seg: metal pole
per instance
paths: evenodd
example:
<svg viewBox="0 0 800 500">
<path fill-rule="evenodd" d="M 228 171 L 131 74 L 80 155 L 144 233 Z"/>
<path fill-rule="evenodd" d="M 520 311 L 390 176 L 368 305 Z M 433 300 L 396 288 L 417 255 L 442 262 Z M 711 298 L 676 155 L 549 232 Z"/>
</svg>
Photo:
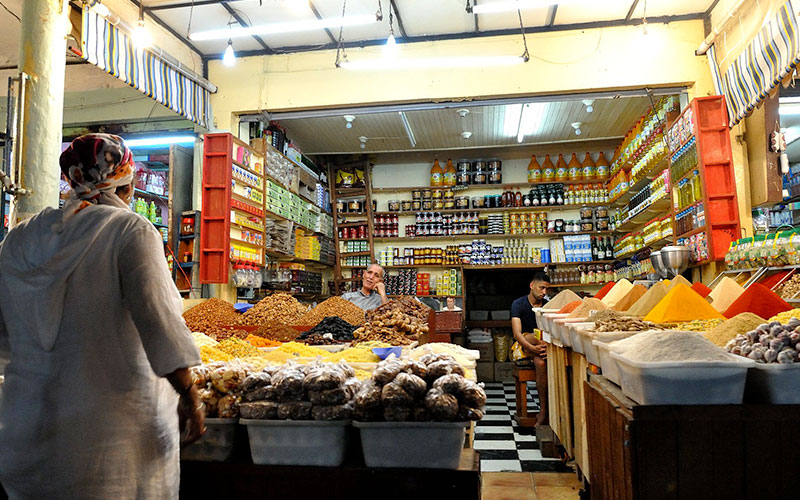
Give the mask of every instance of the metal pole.
<svg viewBox="0 0 800 500">
<path fill-rule="evenodd" d="M 57 163 L 61 150 L 65 69 L 66 0 L 26 0 L 23 4 L 19 56 L 19 71 L 29 76 L 21 80 L 19 124 L 20 133 L 15 144 L 21 170 L 19 174 L 20 187 L 29 191 L 26 195 L 19 197 L 15 204 L 14 220 L 10 220 L 10 225 L 33 216 L 45 208 L 58 206 L 60 170 Z"/>
</svg>

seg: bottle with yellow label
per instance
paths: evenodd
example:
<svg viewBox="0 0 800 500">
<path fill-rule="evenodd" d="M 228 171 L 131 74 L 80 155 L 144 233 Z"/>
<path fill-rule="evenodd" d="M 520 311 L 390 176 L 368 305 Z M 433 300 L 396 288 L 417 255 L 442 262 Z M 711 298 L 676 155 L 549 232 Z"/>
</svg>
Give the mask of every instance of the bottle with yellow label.
<svg viewBox="0 0 800 500">
<path fill-rule="evenodd" d="M 443 177 L 444 173 L 443 169 L 439 165 L 438 159 L 435 160 L 430 172 L 430 186 L 443 186 Z"/>
<path fill-rule="evenodd" d="M 443 175 L 443 179 L 442 186 L 456 186 L 456 170 L 453 164 L 451 159 L 448 159 Z"/>
<path fill-rule="evenodd" d="M 555 166 L 549 156 L 550 155 L 546 155 L 545 160 L 542 166 L 542 180 L 548 182 L 553 181 L 555 177 Z"/>
<path fill-rule="evenodd" d="M 596 165 L 591 159 L 590 155 L 587 153 L 582 165 L 583 175 L 584 180 L 595 180 L 597 177 Z"/>
<path fill-rule="evenodd" d="M 583 178 L 582 173 L 582 166 L 580 162 L 579 162 L 575 153 L 573 153 L 570 161 L 567 167 L 569 180 L 575 181 L 576 180 L 580 180 Z"/>
<path fill-rule="evenodd" d="M 567 164 L 563 157 L 563 154 L 559 154 L 558 159 L 556 163 L 555 176 L 556 181 L 562 182 L 567 180 L 567 171 L 568 169 Z"/>
<path fill-rule="evenodd" d="M 605 157 L 603 152 L 601 151 L 597 160 L 596 165 L 596 178 L 599 180 L 604 180 L 608 179 L 610 171 L 608 162 Z"/>
<path fill-rule="evenodd" d="M 527 168 L 528 176 L 528 183 L 536 183 L 542 181 L 542 168 L 533 154 Z"/>
</svg>

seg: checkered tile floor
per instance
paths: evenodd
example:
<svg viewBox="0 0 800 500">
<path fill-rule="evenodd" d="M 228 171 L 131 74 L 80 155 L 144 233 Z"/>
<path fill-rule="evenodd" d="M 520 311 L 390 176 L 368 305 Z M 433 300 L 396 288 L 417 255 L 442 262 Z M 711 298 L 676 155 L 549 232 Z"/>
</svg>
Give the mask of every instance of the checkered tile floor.
<svg viewBox="0 0 800 500">
<path fill-rule="evenodd" d="M 480 452 L 481 472 L 572 472 L 559 459 L 542 458 L 533 428 L 520 428 L 513 419 L 515 412 L 515 396 L 514 383 L 486 382 L 487 402 L 485 416 L 475 427 L 474 448 Z M 539 401 L 534 382 L 529 382 L 527 394 L 529 415 L 539 411 Z"/>
</svg>

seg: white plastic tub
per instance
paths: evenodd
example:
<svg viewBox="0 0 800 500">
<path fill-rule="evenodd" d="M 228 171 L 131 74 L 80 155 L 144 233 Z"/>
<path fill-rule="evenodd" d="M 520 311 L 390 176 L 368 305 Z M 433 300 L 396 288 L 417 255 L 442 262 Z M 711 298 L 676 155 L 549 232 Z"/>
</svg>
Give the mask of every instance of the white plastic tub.
<svg viewBox="0 0 800 500">
<path fill-rule="evenodd" d="M 343 462 L 346 448 L 346 430 L 351 421 L 306 421 L 241 419 L 240 423 L 247 426 L 252 458 L 254 464 L 320 466 L 339 466 Z"/>
<path fill-rule="evenodd" d="M 621 385 L 618 365 L 617 360 L 611 357 L 611 352 L 608 343 L 597 341 L 596 340 L 591 343 L 598 349 L 599 365 L 601 369 L 601 374 L 606 378 L 617 385 Z"/>
<path fill-rule="evenodd" d="M 232 458 L 234 451 L 235 438 L 237 429 L 237 418 L 205 418 L 205 424 L 207 431 L 199 440 L 186 447 L 181 449 L 180 455 L 182 460 L 202 461 L 213 462 L 225 462 Z"/>
<path fill-rule="evenodd" d="M 748 371 L 745 397 L 749 402 L 779 404 L 800 404 L 800 363 L 795 362 L 791 364 L 761 364 L 757 363 Z"/>
<path fill-rule="evenodd" d="M 554 320 L 564 318 L 569 314 L 549 313 L 545 313 L 543 316 L 544 328 L 541 328 L 555 338 L 562 340 L 561 336 L 559 331 L 556 331 Z"/>
<path fill-rule="evenodd" d="M 584 338 L 581 332 L 589 328 L 593 327 L 594 323 L 588 322 L 575 322 L 568 324 L 567 329 L 570 336 L 573 350 L 580 354 L 585 354 Z"/>
<path fill-rule="evenodd" d="M 465 430 L 469 422 L 356 422 L 352 423 L 360 432 L 363 451 L 366 467 L 427 468 L 454 469 L 458 467 L 465 438 Z"/>
<path fill-rule="evenodd" d="M 538 307 L 533 309 L 536 321 L 537 327 L 541 330 L 546 331 L 544 319 L 543 315 L 546 313 L 556 313 L 559 311 L 556 309 L 549 309 Z"/>
<path fill-rule="evenodd" d="M 741 404 L 743 397 L 748 368 L 756 364 L 752 360 L 730 354 L 730 361 L 694 361 L 640 362 L 627 359 L 623 353 L 610 352 L 610 355 L 617 363 L 621 380 L 621 386 L 624 394 L 642 405 L 708 405 Z"/>
<path fill-rule="evenodd" d="M 603 333 L 592 332 L 588 330 L 582 330 L 580 334 L 583 340 L 584 352 L 588 362 L 597 366 L 601 366 L 599 347 L 594 343 L 597 335 L 611 336 L 614 336 L 614 340 L 620 340 L 634 335 L 641 332 L 601 332 Z"/>
<path fill-rule="evenodd" d="M 577 318 L 562 318 L 554 320 L 554 329 L 558 331 L 558 336 L 562 339 L 562 343 L 566 345 L 574 348 L 573 337 L 571 330 L 571 326 L 578 323 L 585 322 L 581 319 Z"/>
</svg>

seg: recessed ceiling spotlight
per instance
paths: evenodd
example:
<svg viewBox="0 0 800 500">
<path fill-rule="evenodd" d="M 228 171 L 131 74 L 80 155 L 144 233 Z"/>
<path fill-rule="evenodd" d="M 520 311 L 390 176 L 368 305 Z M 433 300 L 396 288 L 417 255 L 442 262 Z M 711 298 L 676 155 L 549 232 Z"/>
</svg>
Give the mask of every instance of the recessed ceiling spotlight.
<svg viewBox="0 0 800 500">
<path fill-rule="evenodd" d="M 581 126 L 584 124 L 581 122 L 575 122 L 570 125 L 572 126 L 574 130 L 576 135 L 581 135 L 582 131 L 581 130 Z"/>
<path fill-rule="evenodd" d="M 353 125 L 352 123 L 355 119 L 355 116 L 353 115 L 344 115 L 344 119 L 346 120 L 346 128 L 351 129 Z"/>
<path fill-rule="evenodd" d="M 465 131 L 460 134 L 463 139 L 468 139 L 472 136 L 472 132 L 466 131 Z"/>
<path fill-rule="evenodd" d="M 593 99 L 585 99 L 581 101 L 586 107 L 586 112 L 590 114 L 593 110 L 593 104 L 595 100 Z"/>
<path fill-rule="evenodd" d="M 360 145 L 360 149 L 365 149 L 366 147 L 366 143 L 368 139 L 366 136 L 361 136 L 359 137 Z"/>
</svg>

